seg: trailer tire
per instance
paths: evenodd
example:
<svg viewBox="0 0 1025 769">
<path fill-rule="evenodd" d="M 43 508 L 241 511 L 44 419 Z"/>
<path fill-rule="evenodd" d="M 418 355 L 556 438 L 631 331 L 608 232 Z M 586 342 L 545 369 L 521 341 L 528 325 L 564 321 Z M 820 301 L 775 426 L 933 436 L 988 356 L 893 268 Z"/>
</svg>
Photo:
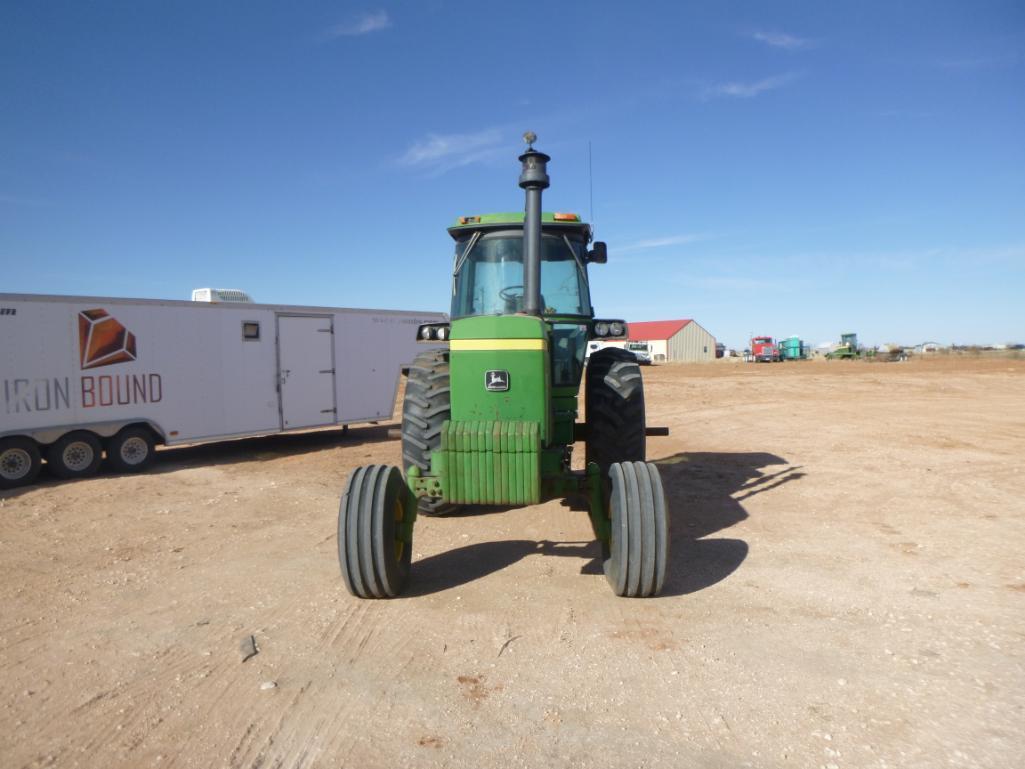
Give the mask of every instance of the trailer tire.
<svg viewBox="0 0 1025 769">
<path fill-rule="evenodd" d="M 106 442 L 106 453 L 109 464 L 116 472 L 141 472 L 151 464 L 155 451 L 155 442 L 153 434 L 148 428 L 140 426 L 129 426 L 124 428 Z"/>
<path fill-rule="evenodd" d="M 609 542 L 603 543 L 603 568 L 606 578 L 616 595 L 627 597 L 650 597 L 658 594 L 663 589 L 668 563 L 669 530 L 664 493 L 657 467 L 649 463 L 640 462 L 612 463 L 609 471 L 610 489 L 609 506 L 611 521 L 611 534 Z"/>
<path fill-rule="evenodd" d="M 607 475 L 612 463 L 642 462 L 646 459 L 645 412 L 642 376 L 635 357 L 626 351 L 616 348 L 605 348 L 592 354 L 587 367 L 585 390 L 586 418 L 586 463 L 597 462 L 603 476 Z"/>
<path fill-rule="evenodd" d="M 41 467 L 41 456 L 38 445 L 31 438 L 17 436 L 0 439 L 0 489 L 8 489 L 32 483 L 39 474 Z"/>
<path fill-rule="evenodd" d="M 68 432 L 47 448 L 47 461 L 50 471 L 55 475 L 64 479 L 82 478 L 94 475 L 102 459 L 102 446 L 99 438 L 94 433 L 84 430 Z"/>
<path fill-rule="evenodd" d="M 451 401 L 449 371 L 449 353 L 447 349 L 433 349 L 418 354 L 409 369 L 403 406 L 402 427 L 402 455 L 404 467 L 416 466 L 422 471 L 429 472 L 431 452 L 440 448 L 442 424 L 451 417 Z M 419 514 L 438 516 L 450 514 L 458 510 L 458 506 L 437 498 L 421 497 L 418 503 Z"/>
<path fill-rule="evenodd" d="M 404 540 L 401 535 L 407 524 L 410 512 L 406 508 L 407 491 L 399 468 L 383 465 L 357 467 L 350 476 L 340 503 L 338 522 L 338 553 L 341 572 L 348 591 L 358 598 L 384 598 L 398 596 L 408 580 L 411 560 L 411 541 Z"/>
</svg>

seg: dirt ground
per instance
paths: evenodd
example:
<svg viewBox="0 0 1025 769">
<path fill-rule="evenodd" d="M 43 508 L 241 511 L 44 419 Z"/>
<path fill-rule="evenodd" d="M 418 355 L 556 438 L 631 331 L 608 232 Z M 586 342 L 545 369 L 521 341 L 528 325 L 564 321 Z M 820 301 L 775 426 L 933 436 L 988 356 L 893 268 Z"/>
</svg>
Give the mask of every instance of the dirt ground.
<svg viewBox="0 0 1025 769">
<path fill-rule="evenodd" d="M 335 514 L 345 475 L 359 463 L 399 461 L 399 447 L 384 425 L 163 451 L 149 474 L 56 482 L 0 495 L 0 766 L 7 767 L 829 767 L 1020 767 L 1025 746 L 1025 507 L 1025 360 L 950 360 L 899 363 L 821 362 L 656 367 L 645 371 L 649 424 L 670 426 L 670 438 L 649 438 L 648 454 L 661 468 L 672 515 L 672 565 L 664 596 L 646 600 L 616 599 L 605 582 L 586 516 L 555 503 L 503 512 L 485 509 L 417 523 L 411 587 L 400 600 L 360 601 L 345 593 L 336 559 Z M 259 653 L 243 663 L 239 642 L 252 635 Z"/>
</svg>

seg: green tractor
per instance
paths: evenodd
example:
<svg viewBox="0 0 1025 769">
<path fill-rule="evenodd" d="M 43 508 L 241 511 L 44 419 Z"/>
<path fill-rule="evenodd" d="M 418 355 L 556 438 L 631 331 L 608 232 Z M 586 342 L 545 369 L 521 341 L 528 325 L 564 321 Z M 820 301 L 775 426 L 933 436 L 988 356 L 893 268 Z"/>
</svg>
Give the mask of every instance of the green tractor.
<svg viewBox="0 0 1025 769">
<path fill-rule="evenodd" d="M 668 435 L 667 428 L 646 428 L 642 377 L 634 354 L 608 347 L 591 355 L 585 369 L 585 353 L 590 340 L 627 339 L 624 321 L 595 319 L 590 300 L 587 267 L 608 260 L 605 243 L 591 243 L 592 231 L 576 214 L 541 213 L 541 191 L 549 186 L 546 155 L 532 148 L 536 137 L 528 131 L 519 184 L 526 194 L 525 212 L 460 217 L 448 231 L 455 242 L 451 323 L 423 325 L 416 331 L 419 341 L 432 344 L 410 366 L 403 406 L 402 453 L 405 477 L 398 467 L 379 465 L 359 467 L 350 475 L 341 500 L 338 522 L 338 550 L 342 574 L 348 591 L 359 598 L 394 597 L 400 593 L 409 577 L 414 523 L 418 514 L 444 515 L 463 505 L 531 505 L 558 498 L 582 501 L 602 550 L 604 573 L 617 596 L 644 597 L 659 594 L 665 579 L 669 556 L 668 512 L 658 468 L 645 461 L 645 435 Z M 571 470 L 572 445 L 584 440 L 586 469 Z M 586 420 L 577 423 L 580 379 L 585 378 Z"/>
<path fill-rule="evenodd" d="M 841 340 L 839 346 L 831 352 L 827 353 L 826 358 L 832 360 L 836 359 L 843 360 L 857 359 L 860 355 L 860 350 L 857 339 L 857 333 L 845 333 L 841 335 Z"/>
</svg>

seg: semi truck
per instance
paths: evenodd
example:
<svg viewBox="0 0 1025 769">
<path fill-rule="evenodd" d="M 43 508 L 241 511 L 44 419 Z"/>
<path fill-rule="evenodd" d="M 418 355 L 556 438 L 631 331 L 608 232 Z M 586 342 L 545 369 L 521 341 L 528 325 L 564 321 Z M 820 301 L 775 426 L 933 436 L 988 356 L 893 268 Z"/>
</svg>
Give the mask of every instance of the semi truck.
<svg viewBox="0 0 1025 769">
<path fill-rule="evenodd" d="M 758 336 L 751 339 L 750 353 L 752 362 L 778 362 L 781 360 L 779 350 L 772 337 L 768 336 Z"/>
<path fill-rule="evenodd" d="M 414 338 L 419 325 L 446 320 L 443 313 L 258 304 L 242 301 L 182 301 L 0 293 L 0 489 L 32 483 L 44 462 L 51 473 L 64 478 L 85 477 L 97 471 L 105 451 L 108 464 L 117 471 L 140 471 L 152 461 L 155 446 L 213 441 L 388 419 L 393 412 L 401 370 L 422 350 Z"/>
</svg>

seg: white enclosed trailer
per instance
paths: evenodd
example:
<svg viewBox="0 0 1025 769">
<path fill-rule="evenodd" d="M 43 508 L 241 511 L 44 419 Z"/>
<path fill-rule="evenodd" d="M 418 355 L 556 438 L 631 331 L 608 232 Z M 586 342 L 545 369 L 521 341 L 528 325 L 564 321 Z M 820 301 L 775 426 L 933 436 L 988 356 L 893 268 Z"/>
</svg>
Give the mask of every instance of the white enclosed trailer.
<svg viewBox="0 0 1025 769">
<path fill-rule="evenodd" d="M 152 457 L 154 445 L 202 442 L 386 419 L 392 414 L 401 370 L 424 348 L 416 342 L 418 325 L 446 320 L 443 314 L 402 311 L 88 297 L 0 294 L 0 488 L 32 482 L 44 456 L 52 472 L 66 478 L 94 473 L 105 448 L 109 463 L 117 470 L 141 470 Z"/>
</svg>

